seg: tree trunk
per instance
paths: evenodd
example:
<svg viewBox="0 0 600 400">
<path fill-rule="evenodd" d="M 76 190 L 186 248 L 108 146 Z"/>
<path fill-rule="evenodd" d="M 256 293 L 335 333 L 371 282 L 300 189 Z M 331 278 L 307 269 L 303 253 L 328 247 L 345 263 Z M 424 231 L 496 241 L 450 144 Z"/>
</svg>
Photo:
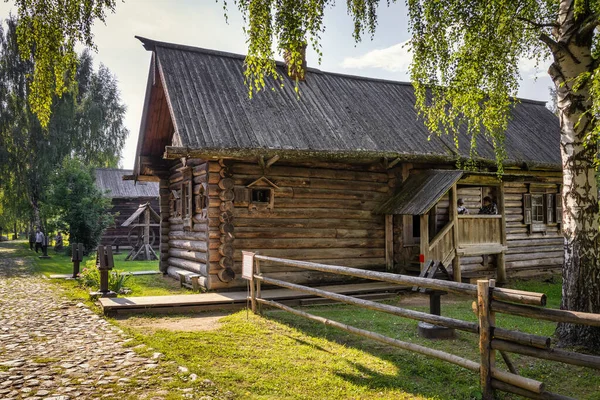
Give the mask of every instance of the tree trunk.
<svg viewBox="0 0 600 400">
<path fill-rule="evenodd" d="M 561 129 L 561 152 L 563 171 L 563 181 L 562 196 L 563 205 L 562 226 L 565 238 L 562 298 L 561 309 L 596 313 L 600 313 L 600 265 L 598 193 L 594 164 L 597 148 L 593 140 L 586 144 L 587 136 L 593 128 L 594 122 L 588 113 L 591 108 L 590 82 L 575 89 L 575 78 L 594 69 L 594 61 L 592 55 L 592 32 L 582 36 L 579 32 L 583 17 L 574 18 L 572 1 L 562 0 L 559 20 L 560 28 L 555 32 L 556 46 L 550 45 L 554 58 L 554 62 L 549 70 L 557 91 L 557 103 Z M 582 346 L 596 350 L 600 349 L 600 328 L 569 324 L 559 324 L 556 332 L 561 346 Z"/>
</svg>

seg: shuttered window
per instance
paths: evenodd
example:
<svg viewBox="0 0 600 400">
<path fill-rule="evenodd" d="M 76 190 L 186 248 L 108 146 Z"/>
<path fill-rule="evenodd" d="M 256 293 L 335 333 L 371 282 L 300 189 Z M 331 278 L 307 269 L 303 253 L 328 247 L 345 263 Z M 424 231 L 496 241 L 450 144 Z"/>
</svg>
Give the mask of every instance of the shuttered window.
<svg viewBox="0 0 600 400">
<path fill-rule="evenodd" d="M 555 197 L 555 205 L 556 211 L 555 218 L 555 222 L 560 225 L 562 224 L 562 198 L 560 193 L 554 195 Z"/>
<path fill-rule="evenodd" d="M 537 224 L 541 224 L 545 223 L 544 202 L 544 196 L 540 194 L 531 194 L 531 217 L 532 223 Z"/>
<path fill-rule="evenodd" d="M 560 224 L 562 217 L 562 200 L 560 194 L 538 193 L 525 193 L 523 196 L 523 223 L 529 227 L 529 233 L 533 232 L 546 231 L 546 226 L 550 224 Z"/>
<path fill-rule="evenodd" d="M 532 198 L 531 194 L 524 194 L 523 197 L 524 218 L 524 222 L 527 226 L 532 224 Z"/>
</svg>

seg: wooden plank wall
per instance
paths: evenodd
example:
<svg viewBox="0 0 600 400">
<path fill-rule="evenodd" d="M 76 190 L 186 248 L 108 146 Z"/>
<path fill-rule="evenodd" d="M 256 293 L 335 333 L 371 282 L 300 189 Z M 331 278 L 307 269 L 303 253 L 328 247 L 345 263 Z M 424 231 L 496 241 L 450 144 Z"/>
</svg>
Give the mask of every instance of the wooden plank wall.
<svg viewBox="0 0 600 400">
<path fill-rule="evenodd" d="M 374 167 L 331 164 L 285 166 L 277 163 L 266 171 L 265 176 L 277 186 L 273 210 L 250 210 L 248 206 L 234 202 L 233 222 L 234 226 L 234 270 L 237 278 L 228 286 L 246 286 L 245 282 L 239 279 L 241 271 L 241 250 L 249 250 L 272 256 L 362 268 L 385 270 L 385 232 L 384 215 L 373 215 L 371 210 L 388 195 L 393 181 L 385 170 Z M 307 272 L 292 268 L 261 263 L 261 271 L 271 276 L 294 282 L 322 283 L 341 280 L 340 278 L 313 271 Z M 243 188 L 263 175 L 261 167 L 255 163 L 234 162 L 230 167 L 236 188 Z M 216 210 L 210 214 L 211 226 L 216 225 L 211 219 L 221 210 Z M 216 199 L 211 198 L 211 211 L 216 205 Z"/>
<path fill-rule="evenodd" d="M 148 202 L 150 202 L 153 209 L 157 212 L 159 211 L 159 202 L 158 198 L 150 198 L 142 197 L 138 198 L 113 198 L 111 202 L 112 206 L 109 212 L 114 215 L 114 219 L 115 223 L 104 232 L 101 239 L 101 245 L 114 245 L 119 244 L 120 248 L 130 248 L 128 239 L 129 227 L 121 227 L 121 224 L 126 220 L 138 209 L 139 205 Z M 159 244 L 159 230 L 155 228 L 156 239 L 154 248 L 158 248 Z"/>
</svg>

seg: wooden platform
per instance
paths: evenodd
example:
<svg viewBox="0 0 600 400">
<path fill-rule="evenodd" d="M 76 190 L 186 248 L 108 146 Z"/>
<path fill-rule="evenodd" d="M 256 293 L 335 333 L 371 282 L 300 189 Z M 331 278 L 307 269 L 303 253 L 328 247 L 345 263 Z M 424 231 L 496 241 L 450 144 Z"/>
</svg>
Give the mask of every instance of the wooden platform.
<svg viewBox="0 0 600 400">
<path fill-rule="evenodd" d="M 151 275 L 156 275 L 161 274 L 161 272 L 156 270 L 157 271 L 153 270 L 152 271 L 148 270 L 146 271 L 133 271 L 129 272 L 129 274 L 134 276 Z M 53 274 L 48 277 L 51 279 L 72 279 L 72 274 Z"/>
<path fill-rule="evenodd" d="M 121 314 L 151 312 L 165 312 L 178 313 L 221 309 L 244 308 L 247 303 L 248 292 L 243 291 L 215 293 L 207 293 L 184 295 L 137 297 L 109 298 L 100 298 L 99 302 L 103 309 L 104 313 L 112 315 Z M 380 298 L 384 295 L 398 292 L 407 289 L 407 287 L 381 282 L 370 283 L 322 286 L 318 288 L 336 293 L 357 295 L 362 297 L 366 295 Z M 317 300 L 314 296 L 286 289 L 267 289 L 262 291 L 262 297 L 271 300 L 283 301 L 294 304 L 315 304 Z"/>
</svg>

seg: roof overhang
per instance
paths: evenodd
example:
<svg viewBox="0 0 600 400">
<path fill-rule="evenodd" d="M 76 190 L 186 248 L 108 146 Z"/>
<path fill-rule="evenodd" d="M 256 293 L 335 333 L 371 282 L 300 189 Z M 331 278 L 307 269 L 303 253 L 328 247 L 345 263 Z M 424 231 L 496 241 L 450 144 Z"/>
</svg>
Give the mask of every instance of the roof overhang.
<svg viewBox="0 0 600 400">
<path fill-rule="evenodd" d="M 459 170 L 426 170 L 410 175 L 397 189 L 392 196 L 377 207 L 374 212 L 379 214 L 396 215 L 422 215 L 427 213 L 450 189 L 463 175 L 463 171 Z"/>
</svg>

